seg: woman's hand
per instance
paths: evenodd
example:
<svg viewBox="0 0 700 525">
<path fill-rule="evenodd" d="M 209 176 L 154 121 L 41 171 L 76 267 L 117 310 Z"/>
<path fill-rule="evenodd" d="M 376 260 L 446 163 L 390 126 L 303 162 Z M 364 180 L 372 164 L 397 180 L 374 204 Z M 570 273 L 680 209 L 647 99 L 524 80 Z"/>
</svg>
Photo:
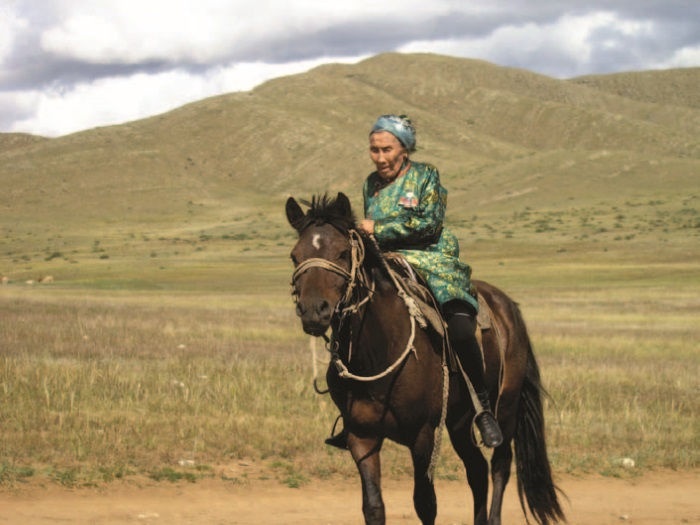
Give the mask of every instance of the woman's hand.
<svg viewBox="0 0 700 525">
<path fill-rule="evenodd" d="M 358 222 L 357 229 L 369 235 L 374 234 L 374 220 L 368 219 L 363 219 Z"/>
</svg>

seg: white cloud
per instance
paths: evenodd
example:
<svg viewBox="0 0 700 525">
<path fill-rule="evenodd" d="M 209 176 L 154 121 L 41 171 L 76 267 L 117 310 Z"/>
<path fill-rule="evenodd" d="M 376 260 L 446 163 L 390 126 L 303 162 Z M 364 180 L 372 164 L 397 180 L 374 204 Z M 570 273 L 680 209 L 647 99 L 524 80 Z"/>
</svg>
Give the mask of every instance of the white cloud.
<svg viewBox="0 0 700 525">
<path fill-rule="evenodd" d="M 627 22 L 610 12 L 594 12 L 584 15 L 563 15 L 552 23 L 540 25 L 531 22 L 518 25 L 507 25 L 499 27 L 486 37 L 471 39 L 458 39 L 427 41 L 417 41 L 403 46 L 399 49 L 404 52 L 412 52 L 420 50 L 455 56 L 479 58 L 501 64 L 509 64 L 530 69 L 554 76 L 566 77 L 585 73 L 589 71 L 594 50 L 598 47 L 612 47 L 620 44 L 618 39 L 595 41 L 594 36 L 598 30 L 611 29 L 613 35 L 623 35 L 629 37 L 634 37 L 653 32 L 653 25 L 649 22 Z"/>
<path fill-rule="evenodd" d="M 92 63 L 134 63 L 151 60 L 161 60 L 176 61 L 183 58 L 201 60 L 218 58 L 228 46 L 233 44 L 236 32 L 235 23 L 230 23 L 230 13 L 219 13 L 217 9 L 210 9 L 205 12 L 199 9 L 182 10 L 182 2 L 164 4 L 160 2 L 116 2 L 90 5 L 90 10 L 74 9 L 64 12 L 62 19 L 44 31 L 41 37 L 41 46 L 45 52 L 66 58 L 81 60 Z"/>
<path fill-rule="evenodd" d="M 700 44 L 699 46 L 687 47 L 682 48 L 676 51 L 670 59 L 657 64 L 653 66 L 656 69 L 697 67 L 700 63 Z"/>
<path fill-rule="evenodd" d="M 16 34 L 28 26 L 27 21 L 19 16 L 8 7 L 0 7 L 0 65 L 8 57 L 12 50 Z"/>
<path fill-rule="evenodd" d="M 306 61 L 276 65 L 261 63 L 240 63 L 211 69 L 202 74 L 195 74 L 180 69 L 157 74 L 137 74 L 129 76 L 104 78 L 88 83 L 78 84 L 71 89 L 57 89 L 6 94 L 6 97 L 14 97 L 30 115 L 14 123 L 11 131 L 32 133 L 47 136 L 56 136 L 94 127 L 125 122 L 164 112 L 190 102 L 223 93 L 249 90 L 261 83 L 272 78 L 303 72 L 323 63 L 325 59 Z M 357 57 L 352 59 L 334 59 L 333 62 L 353 62 L 365 57 Z"/>
<path fill-rule="evenodd" d="M 135 63 L 153 60 L 169 62 L 186 61 L 205 63 L 235 55 L 237 50 L 250 48 L 257 42 L 301 35 L 325 28 L 342 21 L 377 17 L 402 16 L 409 12 L 412 19 L 422 13 L 442 12 L 438 6 L 415 0 L 400 2 L 396 0 L 377 2 L 373 0 L 356 0 L 352 3 L 332 2 L 325 0 L 304 0 L 292 2 L 284 0 L 237 1 L 213 0 L 199 0 L 195 7 L 190 0 L 151 0 L 135 2 L 94 2 L 86 5 L 77 2 L 63 1 L 62 17 L 41 34 L 41 46 L 44 51 L 61 57 L 86 61 L 90 63 Z"/>
</svg>

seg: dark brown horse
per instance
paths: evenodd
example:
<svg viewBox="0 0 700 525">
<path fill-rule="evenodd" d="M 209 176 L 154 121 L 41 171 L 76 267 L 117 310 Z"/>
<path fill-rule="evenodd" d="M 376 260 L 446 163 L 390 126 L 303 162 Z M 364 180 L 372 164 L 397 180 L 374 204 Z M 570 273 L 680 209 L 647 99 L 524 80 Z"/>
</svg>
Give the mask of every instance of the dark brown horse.
<svg viewBox="0 0 700 525">
<path fill-rule="evenodd" d="M 454 448 L 463 462 L 473 497 L 475 525 L 500 525 L 503 494 L 510 475 L 514 441 L 519 495 L 524 514 L 526 506 L 537 522 L 543 525 L 565 520 L 554 485 L 546 449 L 539 371 L 522 316 L 516 304 L 498 289 L 484 282 L 476 283 L 479 292 L 490 308 L 493 327 L 482 332 L 486 382 L 505 440 L 494 450 L 491 461 L 492 497 L 490 511 L 487 507 L 489 464 L 472 437 L 473 406 L 462 376 L 451 374 L 444 390 L 446 368 L 440 331 L 417 326 L 404 299 L 385 270 L 381 255 L 354 231 L 355 222 L 348 198 L 340 192 L 336 198 L 314 197 L 306 214 L 292 197 L 286 202 L 286 216 L 300 236 L 290 255 L 295 266 L 293 285 L 297 311 L 305 332 L 318 337 L 332 327 L 331 353 L 333 358 L 326 375 L 329 391 L 343 418 L 348 447 L 361 475 L 365 523 L 384 524 L 385 512 L 381 491 L 380 450 L 386 437 L 410 448 L 414 469 L 414 506 L 422 524 L 433 524 L 438 511 L 431 473 L 436 432 L 443 419 Z"/>
</svg>

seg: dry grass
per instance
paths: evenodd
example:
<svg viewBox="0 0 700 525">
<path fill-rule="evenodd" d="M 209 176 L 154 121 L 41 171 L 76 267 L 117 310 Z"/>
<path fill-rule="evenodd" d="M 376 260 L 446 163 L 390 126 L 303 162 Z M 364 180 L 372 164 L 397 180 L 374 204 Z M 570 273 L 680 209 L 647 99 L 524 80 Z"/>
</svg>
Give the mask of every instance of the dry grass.
<svg viewBox="0 0 700 525">
<path fill-rule="evenodd" d="M 322 445 L 336 414 L 328 398 L 314 394 L 311 383 L 312 365 L 308 342 L 297 325 L 290 302 L 265 291 L 234 296 L 221 294 L 76 292 L 64 289 L 11 288 L 4 290 L 0 326 L 3 348 L 0 364 L 0 480 L 10 484 L 28 476 L 43 476 L 67 485 L 93 484 L 133 475 L 148 475 L 156 479 L 193 479 L 210 475 L 245 483 L 226 469 L 240 460 L 261 465 L 262 472 L 294 487 L 311 477 L 354 474 L 349 457 Z M 632 457 L 640 468 L 695 468 L 699 465 L 697 379 L 700 368 L 698 353 L 697 294 L 691 290 L 668 290 L 661 301 L 649 290 L 593 290 L 586 295 L 564 290 L 539 297 L 534 290 L 518 289 L 516 294 L 530 298 L 522 302 L 552 401 L 546 404 L 550 450 L 555 471 L 622 474 L 621 458 Z M 390 444 L 385 449 L 385 474 L 400 477 L 411 471 L 406 451 Z M 461 468 L 446 442 L 438 476 L 461 477 Z"/>
<path fill-rule="evenodd" d="M 4 465 L 31 466 L 49 475 L 75 468 L 82 482 L 98 477 L 155 472 L 163 466 L 177 466 L 180 460 L 195 460 L 197 464 L 222 464 L 237 458 L 292 457 L 300 442 L 289 429 L 306 427 L 310 415 L 317 412 L 302 354 L 306 341 L 290 336 L 291 314 L 261 306 L 214 304 L 184 306 L 171 303 L 167 297 L 113 298 L 64 296 L 59 303 L 37 297 L 6 302 L 2 318 L 4 345 L 2 364 L 2 456 Z"/>
<path fill-rule="evenodd" d="M 523 306 L 553 401 L 546 408 L 555 470 L 620 474 L 619 459 L 630 456 L 644 469 L 698 467 L 698 299 L 700 295 L 700 195 L 697 190 L 699 113 L 695 85 L 699 70 L 563 81 L 479 62 L 428 55 L 387 54 L 350 66 L 331 66 L 265 84 L 252 92 L 211 98 L 153 118 L 49 140 L 14 135 L 0 137 L 0 210 L 0 273 L 12 282 L 0 289 L 0 483 L 12 483 L 29 476 L 45 476 L 67 485 L 87 484 L 138 474 L 164 480 L 213 476 L 244 482 L 230 467 L 238 461 L 253 462 L 291 486 L 312 476 L 353 475 L 347 456 L 321 446 L 336 414 L 328 399 L 313 394 L 308 342 L 297 325 L 288 294 L 290 270 L 286 261 L 294 236 L 282 213 L 288 194 L 307 199 L 312 193 L 346 191 L 357 207 L 361 182 L 371 167 L 366 155 L 366 129 L 374 116 L 388 111 L 409 112 L 418 125 L 421 149 L 416 158 L 437 164 L 450 195 L 449 223 L 461 240 L 463 258 L 474 266 L 474 276 L 500 285 Z M 409 469 L 406 451 L 387 444 L 384 473 L 401 476 Z M 438 475 L 461 477 L 460 468 L 446 446 Z M 56 284 L 38 287 L 23 282 L 52 274 Z M 680 84 L 669 101 L 667 86 Z"/>
</svg>

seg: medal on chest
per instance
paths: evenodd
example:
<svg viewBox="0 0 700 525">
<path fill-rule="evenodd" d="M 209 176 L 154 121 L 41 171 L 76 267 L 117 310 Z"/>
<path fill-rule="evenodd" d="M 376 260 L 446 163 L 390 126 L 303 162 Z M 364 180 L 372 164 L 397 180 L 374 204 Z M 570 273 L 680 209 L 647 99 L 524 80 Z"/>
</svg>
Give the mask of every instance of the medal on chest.
<svg viewBox="0 0 700 525">
<path fill-rule="evenodd" d="M 417 207 L 418 203 L 418 199 L 412 191 L 408 191 L 403 195 L 399 199 L 399 205 L 404 208 L 413 208 Z"/>
</svg>

